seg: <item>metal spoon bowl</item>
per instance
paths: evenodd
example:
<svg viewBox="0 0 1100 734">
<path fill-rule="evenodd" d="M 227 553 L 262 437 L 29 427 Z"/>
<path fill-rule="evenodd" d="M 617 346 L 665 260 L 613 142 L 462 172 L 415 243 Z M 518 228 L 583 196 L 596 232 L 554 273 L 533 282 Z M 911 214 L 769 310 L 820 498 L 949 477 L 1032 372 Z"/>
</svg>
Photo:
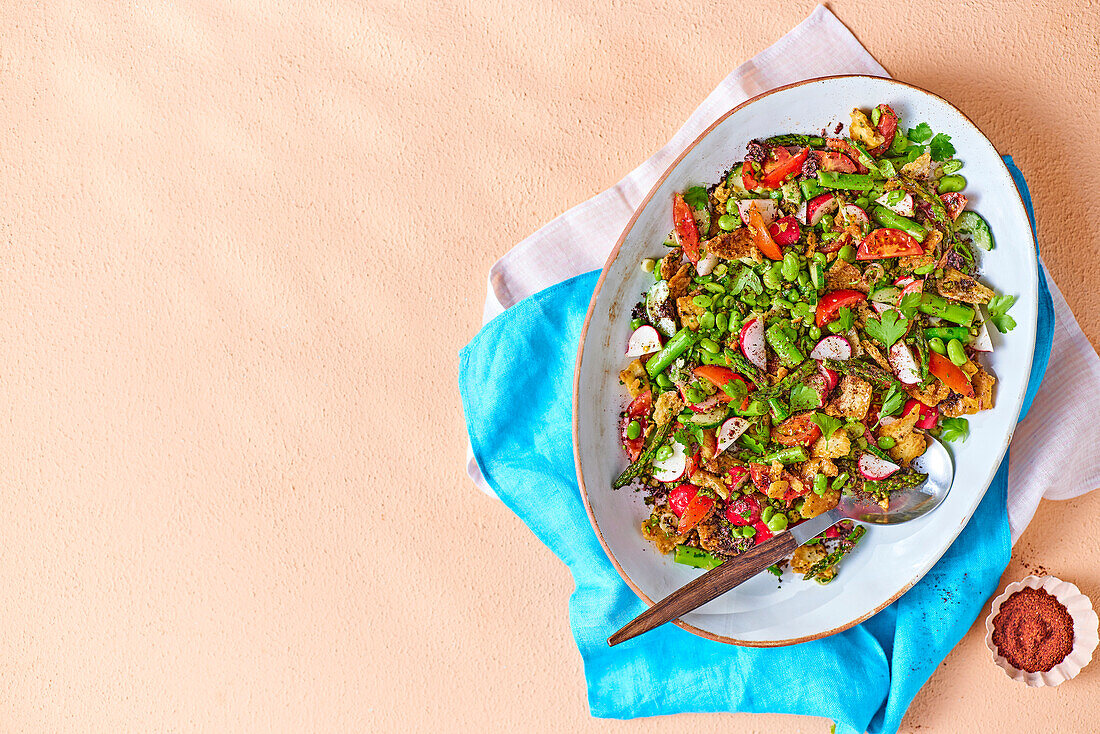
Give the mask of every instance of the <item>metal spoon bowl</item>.
<svg viewBox="0 0 1100 734">
<path fill-rule="evenodd" d="M 652 606 L 609 638 L 608 643 L 613 646 L 682 616 L 732 589 L 792 553 L 796 548 L 841 520 L 848 519 L 875 524 L 899 524 L 923 517 L 940 505 L 949 492 L 955 470 L 950 454 L 940 442 L 927 436 L 928 443 L 925 453 L 912 463 L 913 468 L 928 475 L 922 484 L 891 493 L 888 507 L 884 510 L 879 504 L 851 495 L 842 495 L 836 508 L 799 524 L 759 545 L 730 559 L 677 590 Z"/>
</svg>

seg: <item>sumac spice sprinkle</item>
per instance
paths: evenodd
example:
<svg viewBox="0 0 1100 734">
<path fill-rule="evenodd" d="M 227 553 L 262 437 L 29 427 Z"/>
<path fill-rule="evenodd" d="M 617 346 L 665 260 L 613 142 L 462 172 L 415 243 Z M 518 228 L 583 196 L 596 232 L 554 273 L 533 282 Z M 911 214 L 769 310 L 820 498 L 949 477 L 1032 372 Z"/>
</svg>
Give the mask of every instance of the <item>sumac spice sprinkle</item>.
<svg viewBox="0 0 1100 734">
<path fill-rule="evenodd" d="M 1010 596 L 1001 606 L 993 622 L 992 641 L 1000 653 L 1013 667 L 1030 672 L 1048 671 L 1063 660 L 1071 651 L 1073 644 L 1073 621 L 1065 606 L 1043 589 L 1025 588 Z"/>
</svg>

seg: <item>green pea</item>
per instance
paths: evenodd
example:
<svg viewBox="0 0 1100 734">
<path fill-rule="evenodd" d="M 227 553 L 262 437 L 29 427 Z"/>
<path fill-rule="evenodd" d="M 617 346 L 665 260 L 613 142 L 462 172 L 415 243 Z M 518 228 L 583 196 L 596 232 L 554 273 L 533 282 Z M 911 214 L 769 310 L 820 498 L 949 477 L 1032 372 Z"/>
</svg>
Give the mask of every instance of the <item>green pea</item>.
<svg viewBox="0 0 1100 734">
<path fill-rule="evenodd" d="M 714 313 L 710 311 L 705 311 L 699 318 L 699 323 L 702 329 L 709 331 L 714 329 L 716 319 Z"/>
<path fill-rule="evenodd" d="M 784 279 L 789 282 L 797 280 L 799 272 L 799 257 L 792 251 L 788 251 L 783 258 L 781 266 L 781 273 Z"/>
<path fill-rule="evenodd" d="M 729 322 L 729 318 L 726 312 L 719 312 L 714 318 L 714 324 L 719 332 L 724 332 L 727 330 Z"/>
<path fill-rule="evenodd" d="M 888 450 L 892 448 L 896 445 L 896 440 L 892 438 L 887 436 L 879 437 L 876 443 L 881 450 Z"/>
<path fill-rule="evenodd" d="M 637 439 L 641 433 L 641 428 L 640 424 L 637 420 L 633 420 L 626 426 L 626 435 L 628 439 L 633 440 Z"/>
<path fill-rule="evenodd" d="M 808 330 L 808 336 L 816 342 L 821 339 L 821 329 L 815 325 L 812 325 Z"/>
<path fill-rule="evenodd" d="M 947 355 L 951 362 L 957 366 L 961 366 L 968 361 L 964 351 L 962 343 L 957 339 L 952 339 L 946 344 Z"/>
<path fill-rule="evenodd" d="M 937 189 L 939 193 L 956 192 L 962 191 L 966 187 L 967 181 L 962 175 L 949 175 L 940 179 Z"/>
<path fill-rule="evenodd" d="M 655 461 L 663 461 L 671 458 L 674 452 L 671 446 L 666 445 L 661 447 L 655 452 L 654 457 Z"/>
<path fill-rule="evenodd" d="M 712 305 L 713 299 L 709 296 L 702 294 L 693 297 L 692 302 L 697 306 L 701 308 L 707 308 Z"/>
<path fill-rule="evenodd" d="M 641 327 L 644 323 L 643 319 L 637 318 L 639 319 L 633 319 L 630 323 L 630 327 L 632 330 L 636 330 Z"/>
<path fill-rule="evenodd" d="M 700 340 L 700 345 L 703 349 L 712 354 L 718 354 L 721 352 L 721 348 L 719 344 L 710 338 L 704 338 Z"/>
<path fill-rule="evenodd" d="M 929 347 L 935 352 L 941 355 L 946 355 L 947 353 L 946 347 L 944 341 L 938 337 L 929 338 Z"/>
<path fill-rule="evenodd" d="M 743 526 L 741 529 L 741 536 L 747 538 L 751 538 L 755 536 L 756 532 L 755 527 L 749 526 Z"/>
<path fill-rule="evenodd" d="M 963 168 L 963 161 L 956 159 L 949 159 L 942 164 L 941 170 L 946 175 L 954 174 L 955 173 Z"/>
<path fill-rule="evenodd" d="M 656 380 L 657 384 L 662 388 L 667 390 L 673 388 L 674 384 L 665 372 L 662 372 L 657 375 Z"/>
<path fill-rule="evenodd" d="M 726 288 L 718 283 L 713 282 L 709 282 L 704 284 L 704 288 L 709 291 L 716 294 L 725 294 Z"/>
<path fill-rule="evenodd" d="M 935 269 L 935 265 L 932 263 L 921 265 L 914 269 L 914 273 L 918 275 L 926 275 L 930 273 Z"/>
<path fill-rule="evenodd" d="M 690 404 L 697 404 L 702 402 L 705 398 L 704 394 L 697 387 L 689 386 L 684 390 L 685 397 Z"/>
<path fill-rule="evenodd" d="M 718 218 L 718 226 L 725 231 L 731 231 L 739 226 L 739 219 L 737 216 L 730 214 L 725 214 Z"/>
<path fill-rule="evenodd" d="M 764 507 L 761 513 L 761 519 L 766 525 L 772 518 L 775 512 L 774 508 L 769 505 Z"/>
<path fill-rule="evenodd" d="M 777 513 L 769 520 L 765 524 L 772 532 L 777 533 L 781 532 L 787 528 L 788 524 L 788 519 L 786 515 Z"/>
<path fill-rule="evenodd" d="M 846 244 L 838 251 L 838 258 L 847 262 L 852 262 L 855 258 L 855 250 L 850 244 Z"/>
</svg>

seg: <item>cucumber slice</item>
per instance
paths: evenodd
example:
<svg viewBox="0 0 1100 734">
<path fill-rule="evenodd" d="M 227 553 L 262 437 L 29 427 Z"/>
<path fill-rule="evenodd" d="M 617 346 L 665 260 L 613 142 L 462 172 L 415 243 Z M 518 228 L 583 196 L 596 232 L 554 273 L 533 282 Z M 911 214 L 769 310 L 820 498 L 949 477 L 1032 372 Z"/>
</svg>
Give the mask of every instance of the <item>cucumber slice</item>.
<svg viewBox="0 0 1100 734">
<path fill-rule="evenodd" d="M 983 217 L 976 212 L 968 210 L 961 213 L 956 222 L 956 228 L 958 232 L 968 236 L 973 244 L 982 249 L 988 251 L 994 249 L 995 244 L 991 229 Z"/>
</svg>

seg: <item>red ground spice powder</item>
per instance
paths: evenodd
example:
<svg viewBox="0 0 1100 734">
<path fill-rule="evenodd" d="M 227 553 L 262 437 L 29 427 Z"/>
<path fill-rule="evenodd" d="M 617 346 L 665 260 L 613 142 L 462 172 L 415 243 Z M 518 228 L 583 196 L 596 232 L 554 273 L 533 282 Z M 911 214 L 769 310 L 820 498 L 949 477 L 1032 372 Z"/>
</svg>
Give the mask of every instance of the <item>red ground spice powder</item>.
<svg viewBox="0 0 1100 734">
<path fill-rule="evenodd" d="M 1073 621 L 1065 606 L 1043 589 L 1025 588 L 1010 596 L 1001 606 L 993 622 L 994 631 L 991 639 L 1000 653 L 1013 667 L 1030 672 L 1048 671 L 1063 660 L 1073 649 Z"/>
</svg>

